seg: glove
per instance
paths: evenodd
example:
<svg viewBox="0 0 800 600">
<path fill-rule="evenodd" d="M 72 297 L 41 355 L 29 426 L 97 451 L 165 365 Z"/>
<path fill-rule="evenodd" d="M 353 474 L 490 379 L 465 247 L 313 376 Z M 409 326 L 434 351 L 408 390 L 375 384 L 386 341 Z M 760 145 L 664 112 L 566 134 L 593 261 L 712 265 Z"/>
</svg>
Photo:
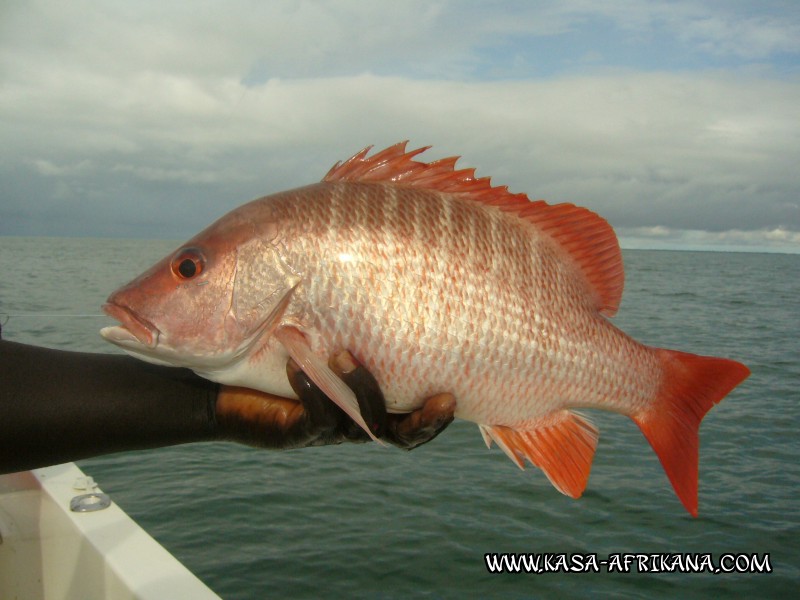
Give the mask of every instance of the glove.
<svg viewBox="0 0 800 600">
<path fill-rule="evenodd" d="M 291 358 L 287 364 L 287 375 L 299 401 L 239 387 L 222 386 L 217 398 L 216 417 L 224 438 L 263 448 L 285 449 L 337 444 L 347 441 L 359 443 L 369 441 L 368 435 L 322 392 Z M 401 448 L 410 450 L 433 439 L 453 421 L 456 403 L 452 394 L 439 394 L 427 399 L 419 409 L 407 414 L 387 414 L 384 397 L 376 380 L 349 352 L 343 351 L 330 359 L 330 367 L 353 391 L 359 403 L 362 415 L 378 438 Z"/>
</svg>

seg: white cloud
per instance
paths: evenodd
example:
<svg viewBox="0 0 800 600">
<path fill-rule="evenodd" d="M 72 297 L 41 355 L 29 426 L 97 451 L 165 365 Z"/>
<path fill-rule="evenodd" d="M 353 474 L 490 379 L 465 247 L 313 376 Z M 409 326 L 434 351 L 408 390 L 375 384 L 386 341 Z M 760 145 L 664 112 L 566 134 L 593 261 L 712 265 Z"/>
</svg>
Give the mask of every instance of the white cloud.
<svg viewBox="0 0 800 600">
<path fill-rule="evenodd" d="M 800 81 L 764 70 L 757 73 L 710 71 L 675 73 L 604 69 L 593 74 L 485 82 L 475 77 L 476 66 L 489 59 L 485 48 L 512 40 L 567 34 L 596 18 L 612 22 L 617 29 L 644 37 L 658 29 L 684 34 L 689 45 L 709 44 L 723 54 L 731 40 L 764 38 L 751 44 L 753 54 L 797 50 L 788 37 L 799 21 L 721 10 L 702 2 L 601 4 L 577 1 L 535 7 L 526 2 L 508 4 L 502 12 L 493 4 L 317 2 L 193 3 L 191 11 L 162 3 L 94 2 L 22 4 L 1 9 L 0 166 L 7 190 L 2 202 L 21 207 L 57 195 L 63 211 L 79 218 L 83 210 L 113 212 L 124 225 L 127 207 L 185 214 L 177 205 L 190 201 L 207 209 L 190 211 L 200 223 L 179 221 L 192 228 L 253 196 L 318 180 L 332 163 L 371 143 L 381 147 L 408 137 L 415 145 L 434 144 L 430 157 L 463 154 L 462 164 L 530 196 L 589 205 L 619 227 L 664 227 L 673 230 L 800 230 L 796 168 L 800 158 Z"/>
<path fill-rule="evenodd" d="M 670 229 L 662 226 L 642 227 L 624 228 L 618 231 L 622 248 L 637 249 L 695 249 L 729 251 L 733 250 L 767 252 L 800 253 L 800 232 L 792 231 L 779 227 L 771 229 L 714 231 Z"/>
<path fill-rule="evenodd" d="M 305 80 L 273 80 L 254 88 L 227 79 L 202 85 L 166 75 L 101 82 L 99 96 L 87 95 L 78 78 L 70 85 L 16 91 L 31 98 L 15 111 L 16 140 L 0 152 L 7 162 L 34 161 L 41 173 L 52 177 L 124 172 L 150 181 L 235 182 L 231 193 L 236 201 L 236 182 L 261 183 L 264 192 L 317 180 L 329 165 L 368 144 L 386 145 L 409 137 L 414 144 L 434 144 L 434 154 L 464 154 L 463 164 L 531 196 L 587 204 L 619 225 L 651 224 L 707 228 L 800 226 L 797 206 L 786 200 L 798 191 L 795 168 L 800 162 L 800 84 L 778 80 L 685 75 L 621 73 L 613 75 L 524 82 L 435 82 L 369 75 Z M 45 109 L 37 99 L 58 98 Z M 282 171 L 276 179 L 269 165 L 279 165 Z"/>
<path fill-rule="evenodd" d="M 70 164 L 57 164 L 45 159 L 35 159 L 31 161 L 37 172 L 43 176 L 48 177 L 62 177 L 68 175 L 74 175 L 86 172 L 92 168 L 91 160 L 83 160 L 79 162 Z"/>
<path fill-rule="evenodd" d="M 796 53 L 800 50 L 800 15 L 792 2 L 773 8 L 774 3 L 761 2 L 756 5 L 694 1 L 664 2 L 641 0 L 600 3 L 589 0 L 565 0 L 554 3 L 537 3 L 520 0 L 505 3 L 414 0 L 393 3 L 350 0 L 303 2 L 291 0 L 172 3 L 144 0 L 133 3 L 125 0 L 77 0 L 73 2 L 12 3 L 0 8 L 0 34 L 7 52 L 0 62 L 14 76 L 40 77 L 42 64 L 48 66 L 51 78 L 60 78 L 57 67 L 73 67 L 109 76 L 139 72 L 159 72 L 201 80 L 229 77 L 262 81 L 272 77 L 297 78 L 355 75 L 366 72 L 452 79 L 474 78 L 476 70 L 487 59 L 485 51 L 518 40 L 547 39 L 576 32 L 593 34 L 599 27 L 614 27 L 627 36 L 650 42 L 657 33 L 670 36 L 688 51 L 760 59 L 777 52 Z"/>
</svg>

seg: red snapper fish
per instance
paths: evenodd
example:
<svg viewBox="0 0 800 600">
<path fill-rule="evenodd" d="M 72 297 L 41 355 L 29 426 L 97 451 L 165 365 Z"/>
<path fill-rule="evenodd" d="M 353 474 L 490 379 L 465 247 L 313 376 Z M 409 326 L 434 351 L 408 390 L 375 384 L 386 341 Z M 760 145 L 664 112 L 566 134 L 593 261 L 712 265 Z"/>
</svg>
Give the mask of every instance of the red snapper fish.
<svg viewBox="0 0 800 600">
<path fill-rule="evenodd" d="M 651 347 L 636 342 L 607 320 L 617 312 L 623 288 L 623 263 L 616 236 L 608 223 L 590 210 L 569 204 L 550 205 L 491 185 L 488 178 L 475 178 L 473 169 L 455 169 L 456 157 L 425 163 L 413 159 L 427 147 L 407 152 L 403 142 L 369 156 L 370 147 L 332 168 L 320 183 L 264 197 L 233 210 L 131 282 L 112 294 L 103 309 L 122 324 L 101 330 L 103 337 L 145 361 L 189 368 L 211 380 L 296 399 L 285 371 L 290 356 L 326 394 L 370 434 L 352 391 L 328 368 L 327 357 L 346 348 L 378 379 L 389 412 L 411 412 L 436 393 L 451 392 L 457 400 L 456 416 L 477 423 L 488 447 L 492 440 L 522 469 L 524 458 L 540 468 L 559 491 L 577 499 L 585 489 L 599 432 L 576 408 L 598 408 L 625 414 L 637 424 L 654 449 L 681 502 L 694 517 L 698 510 L 698 429 L 704 414 L 750 374 L 746 366 L 735 361 Z"/>
</svg>

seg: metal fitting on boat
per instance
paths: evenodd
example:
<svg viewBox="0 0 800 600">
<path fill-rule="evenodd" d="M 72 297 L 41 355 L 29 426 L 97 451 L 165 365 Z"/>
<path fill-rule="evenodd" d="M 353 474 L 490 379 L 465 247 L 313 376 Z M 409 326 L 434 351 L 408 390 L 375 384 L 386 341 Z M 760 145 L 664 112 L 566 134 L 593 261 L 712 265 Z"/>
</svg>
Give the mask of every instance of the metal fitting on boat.
<svg viewBox="0 0 800 600">
<path fill-rule="evenodd" d="M 70 502 L 70 510 L 74 512 L 92 512 L 108 508 L 111 504 L 111 499 L 107 494 L 99 492 L 93 492 L 73 497 Z"/>
<path fill-rule="evenodd" d="M 84 477 L 78 477 L 73 484 L 73 488 L 77 490 L 85 490 L 89 492 L 73 497 L 70 502 L 70 510 L 74 512 L 92 512 L 102 510 L 111 506 L 111 499 L 107 494 L 93 491 L 98 487 L 91 476 Z"/>
</svg>

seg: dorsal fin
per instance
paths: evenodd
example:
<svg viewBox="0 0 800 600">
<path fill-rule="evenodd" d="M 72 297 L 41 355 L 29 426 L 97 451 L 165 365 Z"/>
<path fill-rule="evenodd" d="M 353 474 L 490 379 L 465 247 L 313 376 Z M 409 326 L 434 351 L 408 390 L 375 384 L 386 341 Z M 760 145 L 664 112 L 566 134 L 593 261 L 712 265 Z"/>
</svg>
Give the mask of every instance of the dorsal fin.
<svg viewBox="0 0 800 600">
<path fill-rule="evenodd" d="M 536 200 L 520 211 L 520 216 L 535 224 L 554 239 L 580 268 L 595 295 L 595 305 L 600 312 L 608 316 L 616 314 L 621 300 L 624 284 L 624 269 L 621 251 L 615 232 L 606 220 L 590 210 L 567 203 L 551 205 L 542 200 Z"/>
<path fill-rule="evenodd" d="M 371 146 L 364 149 L 345 161 L 336 163 L 323 178 L 323 182 L 362 182 L 389 183 L 463 195 L 473 200 L 496 207 L 505 212 L 513 213 L 533 224 L 552 239 L 578 267 L 584 276 L 595 297 L 595 305 L 599 311 L 610 316 L 616 313 L 621 299 L 624 281 L 624 274 L 621 251 L 614 231 L 604 219 L 587 209 L 570 204 L 549 205 L 543 199 L 531 202 L 525 194 L 509 192 L 506 186 L 492 186 L 488 177 L 476 178 L 474 169 L 455 169 L 458 157 L 451 157 L 425 163 L 413 159 L 430 147 L 424 147 L 406 152 L 406 142 L 400 142 L 368 157 Z"/>
</svg>

